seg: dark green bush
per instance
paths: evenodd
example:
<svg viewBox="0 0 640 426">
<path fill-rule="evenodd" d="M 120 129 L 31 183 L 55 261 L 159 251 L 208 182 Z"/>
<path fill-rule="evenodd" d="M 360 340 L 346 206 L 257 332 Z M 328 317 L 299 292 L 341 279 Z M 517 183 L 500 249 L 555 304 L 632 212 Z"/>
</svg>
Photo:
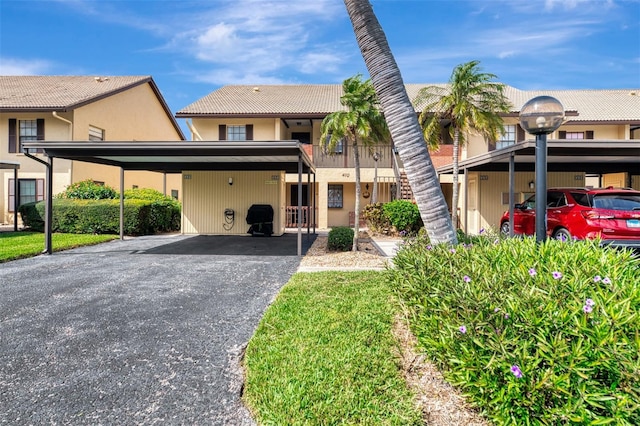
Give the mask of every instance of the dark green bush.
<svg viewBox="0 0 640 426">
<path fill-rule="evenodd" d="M 346 251 L 351 250 L 353 246 L 354 230 L 351 228 L 342 226 L 333 228 L 329 232 L 328 237 L 328 241 L 327 245 L 329 250 Z"/>
<path fill-rule="evenodd" d="M 53 201 L 52 229 L 54 232 L 77 233 L 115 234 L 119 233 L 120 208 L 119 200 L 79 200 L 57 199 Z M 172 204 L 142 200 L 124 199 L 124 233 L 128 235 L 146 235 L 161 232 L 178 230 L 180 225 L 180 210 Z M 24 204 L 18 209 L 26 227 L 40 231 L 44 229 L 44 202 Z"/>
<path fill-rule="evenodd" d="M 118 192 L 114 189 L 108 186 L 95 183 L 94 181 L 89 179 L 71 184 L 61 193 L 57 195 L 57 198 L 72 199 L 96 200 L 105 199 L 114 199 L 119 196 Z"/>
<path fill-rule="evenodd" d="M 384 214 L 389 223 L 395 228 L 396 232 L 417 232 L 423 225 L 423 223 L 417 205 L 407 200 L 395 200 L 383 205 Z"/>
<path fill-rule="evenodd" d="M 383 203 L 373 203 L 365 206 L 362 214 L 367 223 L 368 229 L 374 233 L 389 235 L 392 230 L 392 226 L 384 212 Z"/>
<path fill-rule="evenodd" d="M 470 243 L 457 246 L 431 246 L 426 239 L 409 240 L 394 258 L 394 269 L 389 270 L 390 281 L 410 311 L 411 325 L 421 347 L 440 367 L 448 381 L 457 386 L 497 424 L 517 425 L 600 424 L 639 425 L 640 419 L 640 260 L 627 251 L 599 247 L 597 241 L 563 242 L 551 240 L 539 245 L 531 238 L 501 240 L 491 236 L 473 238 Z"/>
</svg>

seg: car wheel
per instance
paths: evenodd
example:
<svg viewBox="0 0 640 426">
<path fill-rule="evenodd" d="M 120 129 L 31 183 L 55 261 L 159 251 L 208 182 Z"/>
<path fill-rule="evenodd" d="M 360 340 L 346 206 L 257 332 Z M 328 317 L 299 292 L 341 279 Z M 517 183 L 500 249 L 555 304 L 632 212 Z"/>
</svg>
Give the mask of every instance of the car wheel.
<svg viewBox="0 0 640 426">
<path fill-rule="evenodd" d="M 503 236 L 509 236 L 510 226 L 509 222 L 507 221 L 506 221 L 502 223 L 500 227 L 500 231 Z"/>
<path fill-rule="evenodd" d="M 553 238 L 562 241 L 571 241 L 572 236 L 571 235 L 569 231 L 565 228 L 561 228 L 557 230 L 553 233 Z"/>
</svg>

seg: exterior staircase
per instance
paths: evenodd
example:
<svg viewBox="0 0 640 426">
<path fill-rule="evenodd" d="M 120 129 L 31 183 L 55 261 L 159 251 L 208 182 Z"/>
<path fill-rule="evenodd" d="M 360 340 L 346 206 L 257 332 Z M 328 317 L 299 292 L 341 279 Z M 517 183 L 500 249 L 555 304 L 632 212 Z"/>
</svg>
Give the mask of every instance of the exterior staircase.
<svg viewBox="0 0 640 426">
<path fill-rule="evenodd" d="M 404 200 L 414 200 L 414 198 L 412 190 L 405 172 L 404 170 L 400 172 L 400 193 L 398 198 Z"/>
</svg>

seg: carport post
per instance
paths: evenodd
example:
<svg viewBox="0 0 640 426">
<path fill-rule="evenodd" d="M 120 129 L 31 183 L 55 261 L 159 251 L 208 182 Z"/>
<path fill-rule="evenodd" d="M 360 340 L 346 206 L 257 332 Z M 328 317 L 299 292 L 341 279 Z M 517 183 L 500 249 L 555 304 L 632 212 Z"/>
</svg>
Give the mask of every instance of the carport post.
<svg viewBox="0 0 640 426">
<path fill-rule="evenodd" d="M 52 242 L 52 212 L 53 198 L 52 194 L 53 186 L 52 182 L 53 178 L 53 157 L 48 157 L 47 173 L 46 186 L 46 200 L 45 207 L 46 205 L 45 216 L 45 251 L 48 255 L 53 253 Z"/>
<path fill-rule="evenodd" d="M 14 203 L 13 207 L 14 211 L 14 231 L 17 232 L 18 230 L 18 205 L 19 201 L 18 196 L 19 185 L 18 178 L 18 169 L 14 167 Z"/>
<path fill-rule="evenodd" d="M 298 219 L 297 223 L 298 227 L 297 244 L 297 255 L 300 256 L 302 255 L 302 224 L 301 220 L 302 214 L 302 175 L 303 171 L 302 162 L 302 156 L 300 152 L 298 155 Z"/>
<path fill-rule="evenodd" d="M 120 216 L 119 219 L 120 220 L 119 227 L 119 231 L 120 239 L 123 240 L 124 238 L 124 168 L 120 167 L 120 202 L 119 211 Z"/>
<path fill-rule="evenodd" d="M 514 174 L 515 164 L 515 155 L 511 151 L 509 159 L 509 237 L 514 237 L 514 196 L 515 178 Z"/>
</svg>

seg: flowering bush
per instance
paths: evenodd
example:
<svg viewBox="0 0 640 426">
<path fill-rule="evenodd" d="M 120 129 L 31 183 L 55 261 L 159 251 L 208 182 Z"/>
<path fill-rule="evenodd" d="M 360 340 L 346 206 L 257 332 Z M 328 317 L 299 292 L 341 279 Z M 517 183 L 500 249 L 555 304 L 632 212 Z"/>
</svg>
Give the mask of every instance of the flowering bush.
<svg viewBox="0 0 640 426">
<path fill-rule="evenodd" d="M 412 327 L 421 347 L 439 366 L 449 381 L 462 389 L 482 412 L 498 424 L 640 424 L 640 259 L 625 251 L 599 247 L 597 241 L 565 242 L 551 240 L 538 245 L 532 237 L 500 240 L 488 235 L 457 247 L 429 245 L 427 240 L 419 238 L 406 243 L 394 260 L 394 268 L 389 270 L 390 281 L 411 312 Z"/>
</svg>

